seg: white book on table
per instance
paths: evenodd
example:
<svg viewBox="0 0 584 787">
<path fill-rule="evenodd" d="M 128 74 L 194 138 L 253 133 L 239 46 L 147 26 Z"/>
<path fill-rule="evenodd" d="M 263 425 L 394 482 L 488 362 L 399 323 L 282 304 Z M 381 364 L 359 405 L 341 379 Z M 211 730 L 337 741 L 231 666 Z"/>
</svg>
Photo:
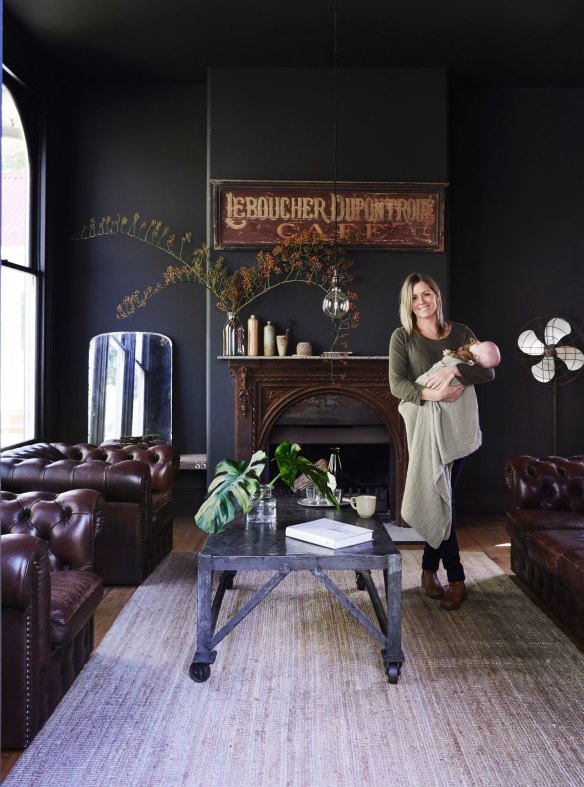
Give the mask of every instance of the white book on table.
<svg viewBox="0 0 584 787">
<path fill-rule="evenodd" d="M 341 548 L 372 540 L 373 530 L 325 518 L 322 518 L 308 522 L 286 527 L 286 536 L 318 545 L 334 549 Z"/>
</svg>

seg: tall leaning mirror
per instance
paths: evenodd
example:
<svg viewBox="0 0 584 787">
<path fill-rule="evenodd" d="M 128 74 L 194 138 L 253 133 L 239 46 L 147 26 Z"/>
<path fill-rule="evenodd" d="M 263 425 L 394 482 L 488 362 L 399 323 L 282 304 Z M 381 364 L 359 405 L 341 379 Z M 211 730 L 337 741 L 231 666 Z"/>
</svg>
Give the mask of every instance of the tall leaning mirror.
<svg viewBox="0 0 584 787">
<path fill-rule="evenodd" d="M 103 442 L 122 438 L 155 436 L 170 443 L 172 439 L 172 341 L 165 335 L 154 333 L 130 332 L 100 334 L 91 340 L 89 350 L 89 395 L 88 442 L 98 445 Z"/>
</svg>

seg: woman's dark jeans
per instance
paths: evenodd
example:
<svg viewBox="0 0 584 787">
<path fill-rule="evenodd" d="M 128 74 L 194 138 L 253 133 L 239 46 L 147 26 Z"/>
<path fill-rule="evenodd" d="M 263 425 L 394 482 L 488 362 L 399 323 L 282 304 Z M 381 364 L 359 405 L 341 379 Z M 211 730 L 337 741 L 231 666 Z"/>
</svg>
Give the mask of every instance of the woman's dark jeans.
<svg viewBox="0 0 584 787">
<path fill-rule="evenodd" d="M 449 537 L 441 543 L 439 547 L 435 549 L 426 543 L 423 555 L 422 570 L 437 571 L 441 559 L 449 582 L 465 581 L 464 569 L 460 561 L 460 556 L 454 522 L 454 499 L 452 503 L 452 523 Z M 451 471 L 452 499 L 454 497 L 454 490 L 460 476 L 465 459 L 454 460 Z"/>
</svg>

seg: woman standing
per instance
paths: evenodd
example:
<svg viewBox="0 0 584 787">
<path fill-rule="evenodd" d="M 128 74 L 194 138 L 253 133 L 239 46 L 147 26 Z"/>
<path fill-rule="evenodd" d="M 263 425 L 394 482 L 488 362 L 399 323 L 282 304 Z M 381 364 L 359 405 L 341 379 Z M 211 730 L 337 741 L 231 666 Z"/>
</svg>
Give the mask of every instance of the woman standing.
<svg viewBox="0 0 584 787">
<path fill-rule="evenodd" d="M 389 352 L 389 381 L 392 394 L 401 400 L 420 406 L 429 401 L 448 403 L 455 402 L 464 390 L 464 386 L 494 380 L 494 371 L 477 365 L 446 366 L 433 373 L 424 386 L 414 381 L 442 358 L 445 350 L 452 350 L 476 338 L 468 326 L 444 320 L 441 294 L 438 285 L 428 274 L 412 273 L 405 279 L 400 292 L 400 319 L 402 327 L 396 329 L 391 336 Z M 435 548 L 426 543 L 422 563 L 422 586 L 428 596 L 440 600 L 440 606 L 447 610 L 459 609 L 467 595 L 464 570 L 461 562 L 455 529 L 452 521 L 448 536 Z M 453 491 L 465 459 L 457 459 L 451 466 L 451 485 Z M 437 576 L 440 560 L 447 572 L 448 590 L 443 588 Z M 463 385 L 450 385 L 456 374 Z"/>
</svg>

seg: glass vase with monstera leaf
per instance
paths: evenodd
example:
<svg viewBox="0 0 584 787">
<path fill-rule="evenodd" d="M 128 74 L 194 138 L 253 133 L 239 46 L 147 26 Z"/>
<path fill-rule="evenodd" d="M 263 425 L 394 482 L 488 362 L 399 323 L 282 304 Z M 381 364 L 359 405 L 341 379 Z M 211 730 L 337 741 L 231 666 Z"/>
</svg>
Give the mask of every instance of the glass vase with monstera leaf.
<svg viewBox="0 0 584 787">
<path fill-rule="evenodd" d="M 270 494 L 275 484 L 280 480 L 293 490 L 295 478 L 304 474 L 310 481 L 318 493 L 338 508 L 339 504 L 335 496 L 330 476 L 327 472 L 318 468 L 309 460 L 301 454 L 301 446 L 295 443 L 283 442 L 276 447 L 273 461 L 279 471 L 268 483 L 262 484 L 260 479 L 267 463 L 267 457 L 264 451 L 256 451 L 249 460 L 238 461 L 226 458 L 217 464 L 213 480 L 209 486 L 207 498 L 196 513 L 195 520 L 198 527 L 210 534 L 222 532 L 230 521 L 241 515 L 246 516 L 253 507 L 259 505 L 266 494 Z"/>
</svg>

